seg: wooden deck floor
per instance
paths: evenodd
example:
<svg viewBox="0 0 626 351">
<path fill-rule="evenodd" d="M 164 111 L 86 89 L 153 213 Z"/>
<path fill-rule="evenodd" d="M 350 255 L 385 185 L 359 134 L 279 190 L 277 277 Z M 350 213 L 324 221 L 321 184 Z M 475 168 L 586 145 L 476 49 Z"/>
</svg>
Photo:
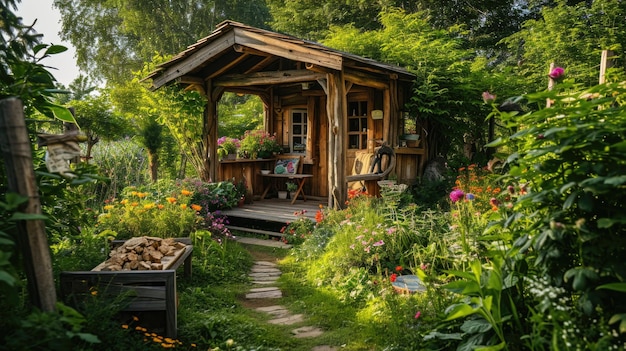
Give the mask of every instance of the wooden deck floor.
<svg viewBox="0 0 626 351">
<path fill-rule="evenodd" d="M 320 205 L 326 205 L 326 199 L 307 199 L 307 201 L 297 200 L 294 205 L 291 205 L 290 200 L 284 200 L 274 198 L 256 201 L 251 204 L 243 205 L 245 206 L 222 211 L 233 225 L 229 225 L 230 229 L 243 230 L 255 233 L 280 236 L 279 229 L 283 226 L 298 219 L 301 215 L 296 214 L 305 210 L 303 215 L 311 220 L 315 220 L 315 215 Z M 268 223 L 267 227 L 259 223 Z"/>
</svg>

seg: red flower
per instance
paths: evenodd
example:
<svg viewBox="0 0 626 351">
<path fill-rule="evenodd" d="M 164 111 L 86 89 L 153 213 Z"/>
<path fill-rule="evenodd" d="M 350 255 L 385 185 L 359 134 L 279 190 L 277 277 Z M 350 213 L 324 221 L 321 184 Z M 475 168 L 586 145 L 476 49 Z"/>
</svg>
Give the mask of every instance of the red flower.
<svg viewBox="0 0 626 351">
<path fill-rule="evenodd" d="M 320 210 L 319 209 L 316 213 L 315 219 L 317 223 L 321 223 L 323 221 L 324 217 L 323 212 Z"/>
<path fill-rule="evenodd" d="M 401 272 L 403 269 L 403 267 L 401 266 L 396 266 L 395 268 L 396 272 Z"/>
<path fill-rule="evenodd" d="M 390 276 L 390 280 L 391 282 L 395 282 L 397 278 L 397 274 L 395 273 Z"/>
</svg>

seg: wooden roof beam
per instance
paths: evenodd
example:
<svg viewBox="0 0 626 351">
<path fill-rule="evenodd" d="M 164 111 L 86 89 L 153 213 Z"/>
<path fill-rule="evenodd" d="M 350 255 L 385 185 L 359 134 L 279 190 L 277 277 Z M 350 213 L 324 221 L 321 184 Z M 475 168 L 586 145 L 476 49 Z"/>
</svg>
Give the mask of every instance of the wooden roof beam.
<svg viewBox="0 0 626 351">
<path fill-rule="evenodd" d="M 389 88 L 389 82 L 365 73 L 352 70 L 345 70 L 345 76 L 344 74 L 345 79 L 352 82 L 360 85 L 374 88 L 379 89 L 385 89 Z"/>
<path fill-rule="evenodd" d="M 275 38 L 237 28 L 234 29 L 236 42 L 242 45 L 265 52 L 270 54 L 297 61 L 314 64 L 338 70 L 341 70 L 343 58 L 339 55 L 313 49 L 300 45 Z"/>
<path fill-rule="evenodd" d="M 213 81 L 215 86 L 236 87 L 258 85 L 283 84 L 298 83 L 326 78 L 326 75 L 322 73 L 318 73 L 301 70 L 291 70 L 287 71 L 262 72 L 247 74 L 226 75 Z"/>
<path fill-rule="evenodd" d="M 220 75 L 229 70 L 233 67 L 237 65 L 244 60 L 249 57 L 249 54 L 244 53 L 238 57 L 227 64 L 223 66 L 208 76 L 206 79 L 212 79 Z"/>
<path fill-rule="evenodd" d="M 198 50 L 186 58 L 170 66 L 154 76 L 153 83 L 153 88 L 156 89 L 172 81 L 189 73 L 206 62 L 209 59 L 233 46 L 235 42 L 235 34 L 231 32 L 226 34 L 225 32 L 223 40 L 212 42 Z"/>
</svg>

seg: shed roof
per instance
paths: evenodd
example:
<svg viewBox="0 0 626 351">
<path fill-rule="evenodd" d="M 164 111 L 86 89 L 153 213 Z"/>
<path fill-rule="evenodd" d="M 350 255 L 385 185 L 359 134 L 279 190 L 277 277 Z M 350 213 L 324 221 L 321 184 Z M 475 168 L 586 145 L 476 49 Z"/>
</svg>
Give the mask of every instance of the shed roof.
<svg viewBox="0 0 626 351">
<path fill-rule="evenodd" d="M 265 72 L 275 74 L 280 71 L 287 71 L 294 73 L 298 70 L 314 67 L 318 70 L 350 70 L 359 74 L 365 74 L 374 78 L 387 79 L 391 77 L 404 81 L 411 81 L 416 77 L 406 70 L 396 65 L 383 63 L 367 58 L 329 48 L 318 43 L 296 38 L 291 36 L 249 26 L 233 21 L 224 21 L 208 36 L 201 39 L 160 66 L 146 77 L 153 80 L 153 87 L 157 88 L 173 82 L 193 84 L 226 76 L 242 79 L 254 75 L 261 75 Z M 293 81 L 303 81 L 310 80 L 310 76 L 304 75 L 300 78 L 292 76 L 283 78 Z"/>
</svg>

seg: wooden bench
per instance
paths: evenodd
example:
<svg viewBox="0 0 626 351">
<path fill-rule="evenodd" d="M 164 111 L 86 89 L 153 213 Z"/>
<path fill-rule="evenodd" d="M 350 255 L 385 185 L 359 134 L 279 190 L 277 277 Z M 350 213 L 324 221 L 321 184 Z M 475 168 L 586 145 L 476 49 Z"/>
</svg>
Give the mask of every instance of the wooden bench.
<svg viewBox="0 0 626 351">
<path fill-rule="evenodd" d="M 377 182 L 385 179 L 395 167 L 396 157 L 393 149 L 385 145 L 375 148 L 375 153 L 370 153 L 364 152 L 357 155 L 353 166 L 352 175 L 346 177 L 347 182 L 352 184 L 351 189 L 365 188 L 368 194 L 374 196 L 380 196 L 380 188 Z"/>
<path fill-rule="evenodd" d="M 292 180 L 297 183 L 298 187 L 291 201 L 292 206 L 300 195 L 302 195 L 304 201 L 306 201 L 306 196 L 303 189 L 306 181 L 306 179 L 314 177 L 310 174 L 302 174 L 303 163 L 302 156 L 280 155 L 276 157 L 276 163 L 273 170 L 271 170 L 269 174 L 261 174 L 263 178 L 270 179 L 264 190 L 260 198 L 264 200 L 271 188 L 276 188 L 275 181 L 279 179 L 287 180 Z"/>
<path fill-rule="evenodd" d="M 176 269 L 184 264 L 185 276 L 191 276 L 191 256 L 193 248 L 188 238 L 176 239 L 186 244 L 185 249 L 174 258 L 164 262 L 164 270 L 124 271 L 100 271 L 97 267 L 90 271 L 84 271 L 60 272 L 60 296 L 66 304 L 78 308 L 87 297 L 94 295 L 103 298 L 115 299 L 120 297 L 128 299 L 127 304 L 121 311 L 126 312 L 159 312 L 164 313 L 164 320 L 160 321 L 164 331 L 164 337 L 177 338 L 177 306 Z"/>
</svg>

